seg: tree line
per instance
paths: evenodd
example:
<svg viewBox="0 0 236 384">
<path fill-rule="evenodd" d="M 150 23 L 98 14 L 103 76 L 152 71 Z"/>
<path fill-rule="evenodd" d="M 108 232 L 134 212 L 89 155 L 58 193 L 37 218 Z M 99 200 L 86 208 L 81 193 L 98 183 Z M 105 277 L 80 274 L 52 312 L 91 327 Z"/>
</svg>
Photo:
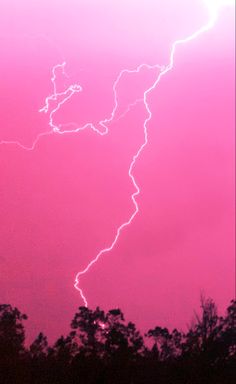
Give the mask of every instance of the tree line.
<svg viewBox="0 0 236 384">
<path fill-rule="evenodd" d="M 142 336 L 134 323 L 125 321 L 124 315 L 120 309 L 113 309 L 106 312 L 98 307 L 94 310 L 84 307 L 79 307 L 71 323 L 71 332 L 66 336 L 61 336 L 52 346 L 48 346 L 47 337 L 41 332 L 30 346 L 26 348 L 24 322 L 28 317 L 17 309 L 8 304 L 0 304 L 0 384 L 139 384 L 230 384 L 236 383 L 236 300 L 231 301 L 224 316 L 218 316 L 216 306 L 212 299 L 201 298 L 201 313 L 195 316 L 195 321 L 185 333 L 175 329 L 170 331 L 166 328 L 157 326 Z"/>
</svg>

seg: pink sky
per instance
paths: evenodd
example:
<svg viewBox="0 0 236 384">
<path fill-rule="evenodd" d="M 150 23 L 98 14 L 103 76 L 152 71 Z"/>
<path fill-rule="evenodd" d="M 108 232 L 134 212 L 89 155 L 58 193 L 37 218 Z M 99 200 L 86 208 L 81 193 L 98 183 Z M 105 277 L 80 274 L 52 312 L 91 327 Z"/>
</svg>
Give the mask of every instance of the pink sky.
<svg viewBox="0 0 236 384">
<path fill-rule="evenodd" d="M 132 158 L 143 142 L 143 124 L 148 115 L 143 102 L 136 104 L 122 118 L 118 119 L 137 98 L 142 98 L 144 92 L 155 80 L 158 71 L 145 69 L 136 74 L 124 74 L 117 87 L 118 106 L 116 116 L 109 125 L 109 134 L 102 136 L 88 129 L 75 133 L 45 135 L 39 139 L 33 150 L 29 150 L 38 134 L 50 131 L 49 113 L 38 113 L 45 103 L 45 98 L 53 93 L 51 79 L 53 66 L 66 60 L 65 75 L 60 69 L 56 70 L 58 91 L 63 92 L 70 84 L 77 83 L 83 87 L 83 91 L 73 96 L 54 116 L 54 124 L 64 124 L 63 129 L 73 129 L 89 122 L 99 129 L 99 121 L 110 117 L 114 104 L 113 84 L 122 68 L 133 69 L 142 63 L 168 65 L 171 45 L 176 39 L 188 36 L 207 23 L 209 15 L 203 1 L 159 1 L 81 1 L 14 1 L 1 2 L 0 19 L 0 62 L 1 92 L 0 141 L 16 141 L 25 147 L 9 143 L 0 145 L 0 269 L 1 279 L 0 302 L 13 304 L 29 315 L 27 330 L 32 338 L 42 329 L 52 340 L 68 330 L 68 325 L 77 307 L 84 304 L 78 292 L 73 286 L 75 277 L 100 251 L 112 243 L 118 227 L 130 218 L 135 208 L 130 197 L 135 190 L 128 173 Z M 105 309 L 119 306 L 143 331 L 155 325 L 184 328 L 193 316 L 193 311 L 199 307 L 199 298 L 202 291 L 216 301 L 221 312 L 226 308 L 235 291 L 234 244 L 234 155 L 235 151 L 234 114 L 235 95 L 234 90 L 234 8 L 221 8 L 216 24 L 212 29 L 187 44 L 177 47 L 173 70 L 164 76 L 153 92 L 148 95 L 148 103 L 153 116 L 148 125 L 148 143 L 135 165 L 133 173 L 141 191 L 137 198 L 139 212 L 130 226 L 124 229 L 114 249 L 102 257 L 81 279 L 80 284 L 91 307 L 98 305 Z M 57 103 L 51 102 L 50 109 L 55 108 Z"/>
</svg>

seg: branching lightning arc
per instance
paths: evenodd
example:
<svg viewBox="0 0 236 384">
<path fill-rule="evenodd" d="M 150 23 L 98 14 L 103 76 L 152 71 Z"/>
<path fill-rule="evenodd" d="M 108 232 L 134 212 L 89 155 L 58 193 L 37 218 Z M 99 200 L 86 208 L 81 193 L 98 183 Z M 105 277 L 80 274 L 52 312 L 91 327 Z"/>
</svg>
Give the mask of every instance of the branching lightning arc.
<svg viewBox="0 0 236 384">
<path fill-rule="evenodd" d="M 173 44 L 171 50 L 169 64 L 163 67 L 155 66 L 149 68 L 160 68 L 160 72 L 155 81 L 144 93 L 143 101 L 145 105 L 148 115 L 144 123 L 144 140 L 142 144 L 135 155 L 134 155 L 128 171 L 129 177 L 130 177 L 135 188 L 135 192 L 131 196 L 135 209 L 129 219 L 125 222 L 121 224 L 117 231 L 114 239 L 111 245 L 101 250 L 91 262 L 81 271 L 76 276 L 74 287 L 80 292 L 80 294 L 86 307 L 89 305 L 83 291 L 79 284 L 81 276 L 87 273 L 94 263 L 95 264 L 102 255 L 111 251 L 116 244 L 123 229 L 131 224 L 133 220 L 139 211 L 139 207 L 135 198 L 140 194 L 140 189 L 135 180 L 133 173 L 134 166 L 141 153 L 148 143 L 148 136 L 147 125 L 152 117 L 152 113 L 149 107 L 147 99 L 148 95 L 154 90 L 164 75 L 171 71 L 174 65 L 174 57 L 177 46 L 188 42 L 196 38 L 213 27 L 217 18 L 219 8 L 223 3 L 219 1 L 209 0 L 207 3 L 210 13 L 210 17 L 208 23 L 195 32 L 191 35 L 183 39 L 176 40 Z M 115 97 L 115 105 L 110 119 L 103 122 L 104 123 L 112 120 L 117 106 L 116 86 L 124 71 L 122 71 L 115 83 L 113 89 Z M 135 71 L 139 72 L 143 65 L 140 65 Z M 231 0 L 230 4 L 232 4 Z"/>
<path fill-rule="evenodd" d="M 60 125 L 54 124 L 54 116 L 61 106 L 70 100 L 73 95 L 82 91 L 82 87 L 78 84 L 72 84 L 63 92 L 58 92 L 56 84 L 56 74 L 57 70 L 61 70 L 65 75 L 65 68 L 66 62 L 54 66 L 52 70 L 52 76 L 51 80 L 53 87 L 53 94 L 45 98 L 45 104 L 38 112 L 49 113 L 49 125 L 50 129 L 48 132 L 40 133 L 30 147 L 25 146 L 17 141 L 1 141 L 0 144 L 14 144 L 20 146 L 22 149 L 30 151 L 34 149 L 40 138 L 47 135 L 76 133 L 87 128 L 91 129 L 96 133 L 100 135 L 105 135 L 109 133 L 108 124 L 117 119 L 115 116 L 118 108 L 117 86 L 125 73 L 139 73 L 141 69 L 156 69 L 158 74 L 154 82 L 144 93 L 142 99 L 137 99 L 133 104 L 129 105 L 124 113 L 117 118 L 119 119 L 125 116 L 132 106 L 142 101 L 144 103 L 147 113 L 147 117 L 144 122 L 143 128 L 144 134 L 144 140 L 133 158 L 128 170 L 128 174 L 133 184 L 135 190 L 131 197 L 134 206 L 134 210 L 131 216 L 123 223 L 119 227 L 111 244 L 100 251 L 89 263 L 84 269 L 78 272 L 75 278 L 74 286 L 78 291 L 86 307 L 88 306 L 88 302 L 84 293 L 80 285 L 80 278 L 87 273 L 90 269 L 99 259 L 103 255 L 110 252 L 115 246 L 123 229 L 130 225 L 139 211 L 139 207 L 136 198 L 140 193 L 140 189 L 135 179 L 133 172 L 136 162 L 142 152 L 148 143 L 148 124 L 152 117 L 152 113 L 148 104 L 148 95 L 156 88 L 162 77 L 172 70 L 174 66 L 174 58 L 177 46 L 187 43 L 195 39 L 200 35 L 209 30 L 214 26 L 221 6 L 228 5 L 234 5 L 234 0 L 204 0 L 209 10 L 209 21 L 203 26 L 189 36 L 185 38 L 177 40 L 172 44 L 170 55 L 169 63 L 165 66 L 142 64 L 135 69 L 131 70 L 127 69 L 123 69 L 119 74 L 113 85 L 114 105 L 110 118 L 107 118 L 99 122 L 99 129 L 89 122 L 81 127 L 77 127 L 75 123 L 71 123 Z M 51 109 L 52 103 L 56 103 L 56 107 Z M 70 129 L 66 129 L 68 126 L 76 128 Z"/>
</svg>

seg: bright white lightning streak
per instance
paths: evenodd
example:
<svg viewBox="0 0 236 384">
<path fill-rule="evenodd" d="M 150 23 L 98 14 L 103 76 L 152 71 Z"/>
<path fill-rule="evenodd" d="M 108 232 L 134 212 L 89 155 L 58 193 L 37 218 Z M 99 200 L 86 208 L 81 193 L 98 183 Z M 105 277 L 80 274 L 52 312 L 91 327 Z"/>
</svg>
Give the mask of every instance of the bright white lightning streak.
<svg viewBox="0 0 236 384">
<path fill-rule="evenodd" d="M 50 102 L 53 101 L 58 101 L 56 100 L 60 97 L 64 97 L 62 99 L 52 111 L 50 112 L 49 117 L 49 125 L 51 128 L 53 132 L 57 132 L 59 129 L 53 122 L 53 115 L 59 110 L 61 106 L 71 98 L 74 94 L 82 91 L 82 87 L 80 85 L 76 84 L 71 85 L 63 92 L 57 92 L 56 81 L 56 71 L 58 68 L 62 68 L 62 71 L 65 76 L 64 66 L 65 68 L 66 62 L 61 63 L 63 64 L 59 64 L 53 67 L 52 73 L 53 75 L 51 79 L 53 86 L 53 93 L 52 95 L 47 97 L 45 101 L 45 106 L 38 111 L 41 112 L 48 113 L 48 112 L 50 108 Z"/>
<path fill-rule="evenodd" d="M 152 119 L 152 114 L 147 101 L 148 94 L 154 90 L 163 76 L 173 69 L 174 63 L 174 57 L 177 46 L 188 42 L 195 39 L 200 35 L 209 30 L 213 27 L 216 21 L 220 7 L 226 5 L 234 5 L 234 0 L 204 0 L 209 9 L 210 17 L 208 23 L 189 36 L 183 39 L 176 40 L 173 44 L 171 48 L 169 64 L 165 66 L 141 64 L 136 69 L 132 70 L 125 69 L 121 71 L 113 85 L 113 90 L 115 103 L 110 118 L 100 121 L 99 125 L 103 130 L 98 129 L 91 123 L 86 123 L 83 127 L 78 127 L 73 123 L 57 125 L 52 121 L 55 114 L 60 108 L 64 104 L 75 94 L 82 91 L 82 87 L 77 84 L 70 85 L 64 92 L 57 92 L 56 81 L 56 69 L 61 68 L 64 75 L 65 73 L 64 68 L 66 63 L 59 64 L 53 67 L 51 80 L 53 85 L 53 94 L 46 98 L 44 107 L 38 111 L 48 113 L 52 102 L 57 102 L 56 107 L 52 109 L 49 115 L 49 121 L 50 131 L 38 134 L 38 135 L 30 148 L 23 145 L 18 141 L 1 141 L 0 144 L 15 144 L 26 150 L 33 150 L 41 137 L 53 134 L 65 134 L 76 133 L 87 128 L 91 128 L 92 130 L 100 135 L 106 135 L 109 131 L 107 125 L 114 120 L 119 120 L 125 116 L 131 108 L 141 101 L 143 101 L 148 115 L 144 122 L 144 141 L 133 158 L 128 171 L 128 174 L 134 186 L 135 190 L 131 197 L 135 210 L 127 221 L 121 224 L 117 230 L 115 237 L 111 245 L 101 250 L 92 261 L 88 264 L 86 268 L 76 274 L 74 286 L 79 292 L 86 308 L 88 303 L 82 289 L 79 285 L 80 277 L 88 272 L 91 267 L 95 264 L 102 255 L 111 251 L 116 244 L 123 229 L 131 224 L 133 220 L 139 211 L 139 207 L 136 198 L 140 193 L 140 189 L 136 182 L 133 173 L 133 169 L 142 151 L 148 143 L 147 123 Z M 122 114 L 115 119 L 118 106 L 117 90 L 117 86 L 122 76 L 126 73 L 139 73 L 142 68 L 153 69 L 157 69 L 159 73 L 155 81 L 150 88 L 145 91 L 142 99 L 137 99 L 134 103 L 130 104 Z M 74 129 L 61 130 L 61 126 L 76 126 Z M 57 100 L 61 97 L 61 101 Z"/>
<path fill-rule="evenodd" d="M 152 119 L 152 113 L 148 105 L 147 98 L 148 94 L 154 90 L 163 76 L 173 69 L 174 63 L 174 57 L 177 46 L 188 42 L 195 39 L 200 35 L 209 30 L 214 26 L 218 15 L 218 11 L 221 5 L 225 5 L 225 2 L 211 0 L 206 0 L 210 13 L 210 18 L 207 24 L 186 38 L 177 40 L 173 43 L 170 54 L 170 60 L 168 65 L 164 67 L 154 66 L 149 68 L 160 68 L 161 70 L 156 80 L 152 85 L 152 86 L 145 91 L 143 100 L 147 111 L 148 115 L 144 123 L 144 141 L 133 158 L 128 171 L 128 174 L 135 188 L 135 192 L 132 194 L 131 198 L 135 207 L 135 210 L 127 221 L 121 224 L 117 230 L 115 237 L 111 245 L 101 250 L 91 262 L 81 271 L 77 273 L 74 286 L 79 292 L 85 306 L 87 307 L 88 303 L 83 291 L 79 284 L 81 276 L 87 273 L 90 269 L 99 259 L 102 255 L 109 252 L 113 249 L 117 242 L 123 229 L 131 224 L 133 220 L 139 211 L 139 207 L 136 198 L 140 193 L 140 189 L 135 180 L 133 173 L 133 169 L 138 158 L 145 147 L 148 143 L 147 123 Z M 123 70 L 120 74 L 114 85 L 113 89 L 115 96 L 115 105 L 110 119 L 102 122 L 104 124 L 110 122 L 114 117 L 117 106 L 116 86 L 122 74 L 128 70 Z M 143 65 L 140 65 L 135 72 L 139 72 Z M 233 5 L 231 0 L 229 5 Z M 132 70 L 127 72 L 133 72 Z"/>
<path fill-rule="evenodd" d="M 73 84 L 68 87 L 64 92 L 57 92 L 56 81 L 56 70 L 60 68 L 65 76 L 66 74 L 64 68 L 66 64 L 64 61 L 62 64 L 58 64 L 53 67 L 52 72 L 52 76 L 51 81 L 53 85 L 53 94 L 49 96 L 45 99 L 45 106 L 38 111 L 41 112 L 48 113 L 50 106 L 50 102 L 57 102 L 58 98 L 61 98 L 61 101 L 58 101 L 57 106 L 50 111 L 49 118 L 49 126 L 51 127 L 50 131 L 45 132 L 38 134 L 30 147 L 25 146 L 18 141 L 9 141 L 1 140 L 0 144 L 13 144 L 17 145 L 23 149 L 29 151 L 33 150 L 41 137 L 50 135 L 54 133 L 59 133 L 59 128 L 53 122 L 53 117 L 55 113 L 59 110 L 61 106 L 71 98 L 74 94 L 82 91 L 82 87 L 77 84 Z"/>
</svg>

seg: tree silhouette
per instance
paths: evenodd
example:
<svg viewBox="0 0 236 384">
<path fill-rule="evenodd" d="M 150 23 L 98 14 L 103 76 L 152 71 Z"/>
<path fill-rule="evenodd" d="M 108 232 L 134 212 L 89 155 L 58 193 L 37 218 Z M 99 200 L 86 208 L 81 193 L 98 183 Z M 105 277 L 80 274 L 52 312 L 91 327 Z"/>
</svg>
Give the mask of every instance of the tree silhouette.
<svg viewBox="0 0 236 384">
<path fill-rule="evenodd" d="M 229 307 L 227 309 L 227 314 L 225 318 L 226 319 L 222 319 L 223 326 L 222 335 L 222 345 L 224 345 L 225 350 L 224 352 L 226 356 L 229 356 L 229 358 L 236 362 L 236 300 L 232 300 Z"/>
<path fill-rule="evenodd" d="M 24 349 L 25 334 L 23 325 L 22 321 L 27 319 L 26 315 L 20 313 L 20 311 L 16 308 L 14 308 L 10 305 L 0 305 L 0 354 L 1 358 L 10 356 L 18 357 Z"/>
<path fill-rule="evenodd" d="M 47 355 L 48 351 L 48 345 L 47 338 L 44 334 L 40 332 L 39 334 L 32 344 L 30 345 L 29 350 L 32 359 L 45 359 Z"/>
<path fill-rule="evenodd" d="M 105 342 L 106 352 L 109 357 L 114 356 L 121 355 L 125 355 L 132 359 L 139 355 L 144 349 L 143 339 L 139 332 L 136 328 L 134 324 L 130 322 L 127 325 L 125 322 L 123 313 L 118 309 L 113 309 L 108 312 L 106 316 L 106 323 L 104 324 L 105 334 Z"/>
<path fill-rule="evenodd" d="M 167 328 L 156 327 L 153 329 L 148 331 L 146 335 L 149 339 L 153 340 L 154 342 L 152 349 L 152 353 L 156 356 L 156 358 L 162 361 L 166 361 L 180 356 L 182 349 L 182 334 L 178 331 L 175 328 L 171 334 Z"/>
<path fill-rule="evenodd" d="M 201 297 L 201 313 L 195 316 L 195 321 L 186 333 L 157 326 L 147 332 L 146 337 L 151 347 L 146 346 L 143 337 L 132 322 L 126 322 L 121 309 L 113 309 L 106 312 L 98 307 L 94 310 L 80 306 L 71 323 L 71 332 L 66 336 L 60 336 L 53 346 L 49 346 L 45 335 L 40 333 L 28 348 L 24 345 L 25 335 L 23 322 L 28 318 L 17 309 L 9 305 L 0 305 L 0 384 L 157 384 L 233 384 L 236 380 L 236 301 L 232 300 L 224 317 L 218 315 L 216 306 L 212 299 Z"/>
<path fill-rule="evenodd" d="M 221 327 L 221 318 L 218 317 L 217 313 L 217 309 L 215 304 L 212 299 L 205 299 L 202 295 L 201 300 L 201 314 L 200 316 L 196 314 L 196 323 L 194 324 L 186 335 L 185 348 L 185 352 L 192 356 L 203 355 L 209 352 L 213 343 L 219 338 Z"/>
<path fill-rule="evenodd" d="M 0 306 L 0 366 L 2 367 L 1 372 L 1 379 L 0 379 L 2 383 L 20 383 L 25 377 L 25 351 L 24 347 L 25 335 L 23 324 L 23 321 L 27 319 L 26 315 L 21 313 L 17 308 L 13 308 L 12 305 L 4 304 Z"/>
<path fill-rule="evenodd" d="M 79 311 L 75 315 L 72 321 L 71 326 L 73 330 L 77 331 L 71 334 L 74 342 L 79 344 L 79 351 L 86 356 L 94 356 L 101 357 L 104 353 L 104 342 L 103 344 L 105 334 L 103 324 L 105 324 L 105 313 L 97 307 L 94 311 L 89 309 L 85 307 L 79 307 Z"/>
</svg>

